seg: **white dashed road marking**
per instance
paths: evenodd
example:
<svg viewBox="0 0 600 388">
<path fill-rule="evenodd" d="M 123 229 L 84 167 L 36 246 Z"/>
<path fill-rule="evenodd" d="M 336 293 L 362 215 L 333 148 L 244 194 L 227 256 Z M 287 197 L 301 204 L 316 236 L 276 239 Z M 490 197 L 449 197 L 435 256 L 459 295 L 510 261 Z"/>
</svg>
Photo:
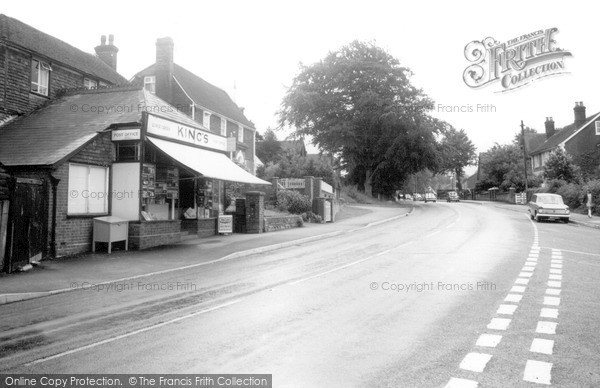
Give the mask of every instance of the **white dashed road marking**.
<svg viewBox="0 0 600 388">
<path fill-rule="evenodd" d="M 487 326 L 488 329 L 497 330 L 506 330 L 508 327 L 511 321 L 511 319 L 503 318 L 493 318 Z"/>
<path fill-rule="evenodd" d="M 539 321 L 536 328 L 536 333 L 545 334 L 555 334 L 556 332 L 557 323 L 555 322 L 543 321 Z"/>
<path fill-rule="evenodd" d="M 492 355 L 488 354 L 472 352 L 472 353 L 467 354 L 461 363 L 459 367 L 462 369 L 471 371 L 476 372 L 483 372 Z"/>
<path fill-rule="evenodd" d="M 501 305 L 500 305 L 497 311 L 497 314 L 513 315 L 516 310 L 518 306 L 517 305 L 513 305 L 503 304 Z"/>
<path fill-rule="evenodd" d="M 500 342 L 502 338 L 502 336 L 501 335 L 489 334 L 481 334 L 476 343 L 477 346 L 488 347 L 496 347 Z"/>
<path fill-rule="evenodd" d="M 523 296 L 518 294 L 509 294 L 505 297 L 504 301 L 506 302 L 510 302 L 519 303 L 521 300 Z"/>
<path fill-rule="evenodd" d="M 545 362 L 532 360 L 528 360 L 525 367 L 524 376 L 524 380 L 527 381 L 542 384 L 551 385 L 551 375 L 552 363 Z"/>
<path fill-rule="evenodd" d="M 550 308 L 542 308 L 540 313 L 540 317 L 545 318 L 552 318 L 557 319 L 558 317 L 558 309 Z"/>
<path fill-rule="evenodd" d="M 554 341 L 552 340 L 538 338 L 534 338 L 531 345 L 530 350 L 532 352 L 546 354 L 551 355 L 553 352 Z"/>
<path fill-rule="evenodd" d="M 478 386 L 478 382 L 471 380 L 467 379 L 455 378 L 453 376 L 445 387 L 446 388 L 477 388 Z"/>
<path fill-rule="evenodd" d="M 544 299 L 543 304 L 546 305 L 555 306 L 559 306 L 560 304 L 560 298 L 556 297 L 551 297 L 545 296 Z"/>
</svg>

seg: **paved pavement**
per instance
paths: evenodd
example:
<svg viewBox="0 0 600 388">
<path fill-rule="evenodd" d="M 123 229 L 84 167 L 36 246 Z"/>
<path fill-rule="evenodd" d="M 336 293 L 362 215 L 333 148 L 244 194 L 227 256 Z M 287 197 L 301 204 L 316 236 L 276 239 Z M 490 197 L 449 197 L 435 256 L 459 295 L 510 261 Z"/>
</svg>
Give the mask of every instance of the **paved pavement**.
<svg viewBox="0 0 600 388">
<path fill-rule="evenodd" d="M 579 225 L 593 228 L 600 229 L 600 217 L 596 216 L 588 217 L 587 214 L 582 214 L 575 212 L 570 213 L 570 222 Z M 528 213 L 528 209 L 527 205 L 505 203 L 503 202 L 477 201 L 462 201 L 468 203 L 476 203 L 487 206 L 494 206 L 500 208 L 526 213 Z"/>
<path fill-rule="evenodd" d="M 229 260 L 253 254 L 266 252 L 314 240 L 328 238 L 362 228 L 369 227 L 408 215 L 412 210 L 412 204 L 400 204 L 396 206 L 348 206 L 339 214 L 336 223 L 318 224 L 305 223 L 304 227 L 261 234 L 237 234 L 187 240 L 175 245 L 140 251 L 115 251 L 111 254 L 100 252 L 84 254 L 72 257 L 43 261 L 32 270 L 22 273 L 0 274 L 0 304 L 9 303 L 66 292 L 93 285 L 144 277 L 155 274 L 171 272 L 213 263 L 217 261 Z"/>
</svg>

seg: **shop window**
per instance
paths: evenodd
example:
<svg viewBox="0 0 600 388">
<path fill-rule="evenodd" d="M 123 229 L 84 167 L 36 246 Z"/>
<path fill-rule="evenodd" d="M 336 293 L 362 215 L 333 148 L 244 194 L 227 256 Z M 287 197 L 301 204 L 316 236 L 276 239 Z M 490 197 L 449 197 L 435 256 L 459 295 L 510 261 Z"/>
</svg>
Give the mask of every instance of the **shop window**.
<svg viewBox="0 0 600 388">
<path fill-rule="evenodd" d="M 221 118 L 220 125 L 220 134 L 223 136 L 227 136 L 226 124 L 226 120 L 223 118 Z"/>
<path fill-rule="evenodd" d="M 88 78 L 84 78 L 84 87 L 88 89 L 97 89 L 98 84 L 97 83 L 95 80 L 92 80 Z"/>
<path fill-rule="evenodd" d="M 37 93 L 48 96 L 49 84 L 49 75 L 51 70 L 52 70 L 49 64 L 32 58 L 31 69 L 31 91 Z"/>
<path fill-rule="evenodd" d="M 120 142 L 116 144 L 116 161 L 121 162 L 135 161 L 139 161 L 140 155 L 140 142 Z"/>
<path fill-rule="evenodd" d="M 156 86 L 156 80 L 155 76 L 145 76 L 144 79 L 144 89 L 148 90 L 150 93 L 155 94 L 156 92 L 155 88 L 156 90 L 155 84 Z"/>
<path fill-rule="evenodd" d="M 69 164 L 68 191 L 68 207 L 67 211 L 69 215 L 107 214 L 108 210 L 108 167 L 74 164 Z"/>
</svg>

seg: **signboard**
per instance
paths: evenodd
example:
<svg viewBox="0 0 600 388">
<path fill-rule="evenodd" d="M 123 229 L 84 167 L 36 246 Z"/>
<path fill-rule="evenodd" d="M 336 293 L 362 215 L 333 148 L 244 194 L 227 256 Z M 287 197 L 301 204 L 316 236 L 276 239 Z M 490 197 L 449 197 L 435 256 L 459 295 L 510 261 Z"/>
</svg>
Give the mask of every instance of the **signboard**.
<svg viewBox="0 0 600 388">
<path fill-rule="evenodd" d="M 141 131 L 140 128 L 131 128 L 129 129 L 123 129 L 113 130 L 111 134 L 111 137 L 112 141 L 139 140 Z"/>
<path fill-rule="evenodd" d="M 218 218 L 218 233 L 233 233 L 233 216 L 231 215 L 219 215 Z"/>
<path fill-rule="evenodd" d="M 228 151 L 228 145 L 227 138 L 210 132 L 171 121 L 152 115 L 148 115 L 147 126 L 147 133 L 172 139 L 177 140 L 194 145 L 205 147 L 221 151 Z"/>
</svg>

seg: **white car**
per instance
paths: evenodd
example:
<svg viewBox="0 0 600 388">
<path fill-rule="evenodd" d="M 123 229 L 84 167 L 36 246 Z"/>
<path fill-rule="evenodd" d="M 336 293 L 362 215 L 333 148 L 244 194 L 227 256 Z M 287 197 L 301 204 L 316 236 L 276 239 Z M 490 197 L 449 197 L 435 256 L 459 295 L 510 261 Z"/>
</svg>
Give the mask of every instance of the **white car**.
<svg viewBox="0 0 600 388">
<path fill-rule="evenodd" d="M 566 223 L 569 223 L 570 211 L 568 206 L 564 204 L 562 196 L 557 194 L 543 193 L 536 194 L 533 194 L 531 201 L 529 203 L 529 209 L 530 217 L 538 222 L 543 219 L 552 220 L 561 220 Z"/>
</svg>

